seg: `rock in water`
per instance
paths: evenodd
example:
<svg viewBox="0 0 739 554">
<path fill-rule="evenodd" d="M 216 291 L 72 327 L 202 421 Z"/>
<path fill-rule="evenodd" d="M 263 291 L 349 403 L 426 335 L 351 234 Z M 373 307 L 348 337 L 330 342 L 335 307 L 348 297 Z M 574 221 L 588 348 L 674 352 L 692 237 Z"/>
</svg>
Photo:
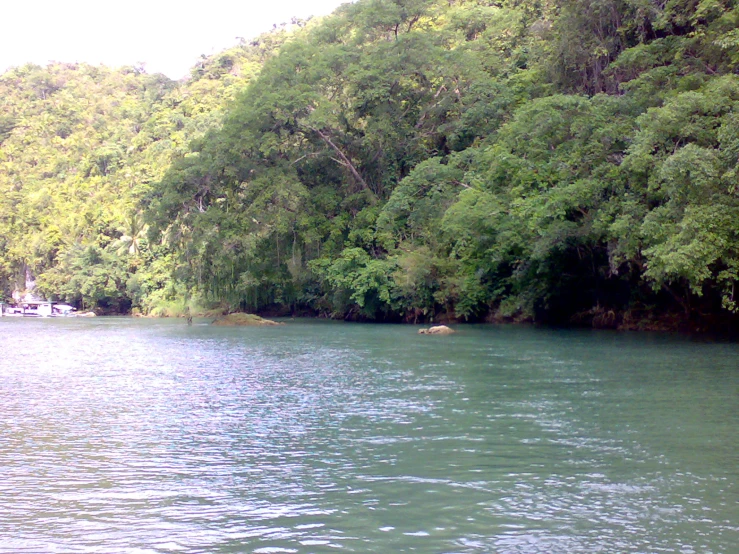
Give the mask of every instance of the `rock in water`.
<svg viewBox="0 0 739 554">
<path fill-rule="evenodd" d="M 212 322 L 212 325 L 219 326 L 273 326 L 282 325 L 284 324 L 265 319 L 255 315 L 243 313 L 233 313 L 218 318 Z"/>
<path fill-rule="evenodd" d="M 454 330 L 445 325 L 440 325 L 438 326 L 434 326 L 428 329 L 420 329 L 418 333 L 420 334 L 441 335 L 447 335 L 455 333 Z"/>
</svg>

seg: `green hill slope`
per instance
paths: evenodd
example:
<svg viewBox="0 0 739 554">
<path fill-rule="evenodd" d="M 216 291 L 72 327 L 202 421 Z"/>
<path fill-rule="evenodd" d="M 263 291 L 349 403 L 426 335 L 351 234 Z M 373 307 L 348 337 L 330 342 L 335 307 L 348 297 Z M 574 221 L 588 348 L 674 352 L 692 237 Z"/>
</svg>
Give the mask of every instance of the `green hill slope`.
<svg viewBox="0 0 739 554">
<path fill-rule="evenodd" d="M 187 154 L 189 143 L 219 125 L 226 105 L 257 75 L 263 63 L 288 36 L 283 30 L 202 60 L 193 68 L 191 79 L 181 83 L 131 67 L 116 69 L 78 64 L 54 64 L 44 67 L 29 65 L 11 70 L 0 76 L 0 284 L 5 295 L 24 288 L 26 275 L 35 277 L 40 294 L 111 311 L 126 311 L 147 292 L 134 276 L 145 267 L 158 275 L 148 288 L 160 288 L 169 278 L 169 267 L 152 256 L 151 248 L 138 248 L 145 243 L 145 224 L 139 212 L 141 195 L 164 175 L 172 160 Z"/>
<path fill-rule="evenodd" d="M 707 327 L 736 322 L 735 283 L 739 266 L 737 167 L 739 156 L 739 10 L 734 0 L 645 4 L 618 0 L 564 0 L 537 2 L 462 0 L 360 0 L 288 34 L 267 35 L 268 44 L 246 45 L 203 62 L 188 83 L 174 84 L 132 72 L 97 69 L 94 97 L 83 86 L 68 90 L 74 110 L 62 102 L 54 80 L 70 69 L 22 69 L 2 77 L 13 106 L 0 124 L 3 170 L 3 274 L 7 284 L 28 265 L 43 291 L 90 305 L 151 309 L 192 299 L 226 309 L 309 311 L 333 317 L 375 320 L 518 319 L 612 327 Z"/>
</svg>

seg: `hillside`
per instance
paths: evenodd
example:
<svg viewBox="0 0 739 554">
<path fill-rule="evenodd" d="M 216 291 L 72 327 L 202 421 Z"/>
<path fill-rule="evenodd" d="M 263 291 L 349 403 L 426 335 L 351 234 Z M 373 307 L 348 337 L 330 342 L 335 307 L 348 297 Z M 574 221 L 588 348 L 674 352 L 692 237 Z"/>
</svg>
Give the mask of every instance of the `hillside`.
<svg viewBox="0 0 739 554">
<path fill-rule="evenodd" d="M 37 280 L 37 292 L 84 306 L 125 313 L 145 295 L 164 286 L 171 276 L 166 252 L 144 245 L 146 225 L 141 214 L 140 200 L 151 184 L 160 180 L 173 160 L 188 154 L 189 142 L 218 127 L 226 106 L 259 71 L 263 63 L 288 36 L 283 30 L 201 60 L 192 70 L 189 81 L 175 82 L 160 74 L 150 75 L 136 67 L 113 68 L 57 63 L 44 67 L 29 65 L 8 71 L 0 77 L 0 288 L 7 298 L 14 290 L 23 290 L 27 276 Z"/>
<path fill-rule="evenodd" d="M 362 0 L 297 30 L 271 47 L 249 45 L 206 61 L 187 83 L 175 84 L 131 70 L 22 68 L 3 76 L 2 170 L 2 266 L 6 291 L 26 266 L 37 278 L 42 291 L 88 305 L 148 311 L 188 301 L 227 309 L 307 311 L 328 316 L 367 320 L 512 319 L 626 328 L 707 328 L 736 323 L 735 283 L 739 269 L 739 206 L 736 189 L 739 154 L 739 9 L 734 1 L 639 3 L 606 0 L 494 3 L 475 0 Z M 74 71 L 96 87 L 58 84 Z"/>
</svg>

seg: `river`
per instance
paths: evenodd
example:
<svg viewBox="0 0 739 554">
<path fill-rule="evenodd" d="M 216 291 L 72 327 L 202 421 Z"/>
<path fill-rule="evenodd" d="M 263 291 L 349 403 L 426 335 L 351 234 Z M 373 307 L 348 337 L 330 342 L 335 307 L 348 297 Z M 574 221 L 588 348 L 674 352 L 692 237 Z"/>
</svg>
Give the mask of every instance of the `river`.
<svg viewBox="0 0 739 554">
<path fill-rule="evenodd" d="M 550 553 L 636 552 L 725 553 L 739 549 L 739 345 L 680 336 L 548 329 L 508 326 L 458 326 L 461 332 L 449 337 L 419 336 L 415 327 L 297 320 L 278 328 L 225 328 L 177 321 L 116 318 L 31 320 L 3 318 L 0 329 L 0 553 L 285 553 L 289 552 Z"/>
</svg>

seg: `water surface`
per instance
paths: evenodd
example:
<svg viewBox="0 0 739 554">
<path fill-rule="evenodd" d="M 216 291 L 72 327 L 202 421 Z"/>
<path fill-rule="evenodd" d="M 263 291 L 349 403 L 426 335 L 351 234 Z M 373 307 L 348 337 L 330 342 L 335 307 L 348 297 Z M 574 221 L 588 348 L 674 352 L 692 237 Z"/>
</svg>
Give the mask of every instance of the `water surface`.
<svg viewBox="0 0 739 554">
<path fill-rule="evenodd" d="M 415 327 L 298 321 L 279 328 L 229 328 L 121 318 L 30 320 L 3 318 L 0 329 L 0 552 L 254 553 L 307 552 L 533 553 L 652 552 L 707 553 L 735 552 L 739 542 L 739 346 L 676 336 L 468 325 L 451 337 L 417 336 Z"/>
</svg>

